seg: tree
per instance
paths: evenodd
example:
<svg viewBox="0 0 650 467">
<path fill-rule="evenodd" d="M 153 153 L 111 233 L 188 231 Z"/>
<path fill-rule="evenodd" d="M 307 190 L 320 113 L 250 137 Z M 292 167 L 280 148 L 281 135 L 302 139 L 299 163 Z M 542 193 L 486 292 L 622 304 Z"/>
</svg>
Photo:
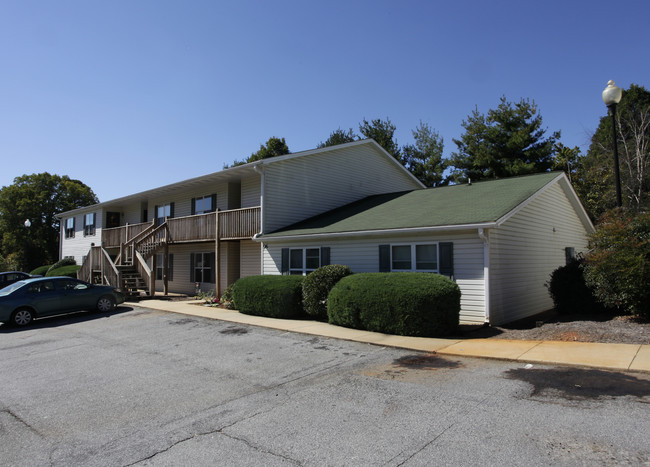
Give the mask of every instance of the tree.
<svg viewBox="0 0 650 467">
<path fill-rule="evenodd" d="M 545 137 L 545 131 L 542 127 L 542 118 L 535 103 L 525 99 L 513 104 L 503 96 L 497 109 L 490 109 L 486 115 L 481 113 L 476 109 L 461 123 L 466 132 L 458 139 L 453 140 L 458 148 L 458 152 L 452 153 L 451 164 L 454 168 L 453 177 L 456 181 L 476 180 L 507 177 L 547 171 L 553 166 L 554 145 L 560 136 L 560 132 L 554 132 L 550 137 Z"/>
<path fill-rule="evenodd" d="M 604 214 L 599 223 L 596 232 L 590 236 L 589 243 L 590 251 L 586 258 L 585 277 L 587 285 L 593 288 L 597 298 L 608 307 L 616 307 L 622 314 L 637 314 L 646 320 L 650 319 L 650 212 L 636 214 L 624 208 L 615 208 Z"/>
<path fill-rule="evenodd" d="M 224 165 L 224 169 L 230 167 L 237 166 L 256 161 L 272 157 L 288 154 L 290 154 L 290 151 L 286 143 L 285 138 L 278 138 L 274 136 L 269 139 L 265 145 L 260 145 L 260 149 L 256 152 L 252 153 L 246 160 L 235 160 L 232 165 L 228 166 L 227 164 Z"/>
<path fill-rule="evenodd" d="M 396 128 L 388 118 L 384 121 L 377 119 L 368 122 L 365 117 L 359 128 L 360 133 L 366 138 L 372 138 L 390 154 L 398 160 L 400 160 L 400 149 L 397 143 L 394 139 L 394 135 Z"/>
<path fill-rule="evenodd" d="M 650 205 L 650 93 L 644 87 L 632 84 L 628 90 L 623 90 L 622 98 L 616 109 L 616 130 L 618 145 L 623 205 L 637 211 L 648 210 Z M 592 138 L 588 152 L 581 162 L 576 188 L 583 202 L 593 218 L 598 218 L 607 210 L 615 206 L 615 186 L 614 175 L 612 123 L 611 116 L 606 115 L 601 117 L 599 125 Z"/>
<path fill-rule="evenodd" d="M 359 139 L 359 138 L 353 131 L 351 127 L 347 132 L 339 128 L 331 133 L 327 140 L 324 142 L 322 142 L 316 147 L 321 148 L 343 144 L 353 142 Z"/>
<path fill-rule="evenodd" d="M 91 189 L 79 180 L 73 180 L 66 176 L 52 175 L 46 172 L 38 174 L 26 175 L 15 178 L 12 185 L 3 187 L 0 191 L 0 241 L 1 253 L 5 258 L 18 264 L 20 268 L 28 272 L 38 266 L 50 264 L 58 260 L 59 244 L 59 221 L 55 216 L 59 213 L 98 203 L 98 199 Z M 31 226 L 25 227 L 25 220 L 30 220 Z"/>
<path fill-rule="evenodd" d="M 443 140 L 436 131 L 431 129 L 426 123 L 420 122 L 417 128 L 411 132 L 416 143 L 413 145 L 404 145 L 401 151 L 401 161 L 407 169 L 428 187 L 434 187 L 448 184 L 443 177 L 443 173 L 447 166 L 447 161 L 443 159 L 442 155 L 444 146 Z"/>
<path fill-rule="evenodd" d="M 581 156 L 581 152 L 579 147 L 570 148 L 565 146 L 561 143 L 557 143 L 555 146 L 555 159 L 553 165 L 553 170 L 563 170 L 567 175 L 569 181 L 573 183 L 573 181 L 576 177 Z"/>
</svg>

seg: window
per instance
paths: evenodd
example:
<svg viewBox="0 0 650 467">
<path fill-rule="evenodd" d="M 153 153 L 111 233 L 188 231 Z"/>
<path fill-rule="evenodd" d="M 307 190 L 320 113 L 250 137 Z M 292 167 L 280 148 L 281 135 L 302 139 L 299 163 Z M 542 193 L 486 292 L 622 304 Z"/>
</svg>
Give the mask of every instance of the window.
<svg viewBox="0 0 650 467">
<path fill-rule="evenodd" d="M 74 217 L 70 217 L 72 218 L 67 218 L 65 222 L 65 238 L 74 238 L 75 234 L 75 221 Z"/>
<path fill-rule="evenodd" d="M 409 271 L 438 272 L 438 251 L 437 244 L 433 243 L 431 244 L 418 244 L 396 245 L 391 245 L 391 271 Z"/>
<path fill-rule="evenodd" d="M 156 216 L 156 225 L 160 225 L 165 222 L 167 218 L 172 218 L 174 215 L 174 203 L 170 203 L 168 204 L 156 206 L 155 210 Z"/>
<path fill-rule="evenodd" d="M 197 283 L 206 282 L 211 283 L 215 282 L 213 273 L 215 256 L 214 252 L 204 252 L 202 253 L 193 253 L 191 256 L 191 281 Z"/>
<path fill-rule="evenodd" d="M 90 236 L 95 235 L 95 217 L 96 219 L 95 213 L 89 213 L 84 216 L 84 236 Z"/>
<path fill-rule="evenodd" d="M 163 280 L 164 268 L 164 254 L 156 254 L 156 280 Z M 168 257 L 168 276 L 167 274 L 168 281 L 173 281 L 173 254 L 169 254 Z"/>
<path fill-rule="evenodd" d="M 311 273 L 320 266 L 320 248 L 301 248 L 299 249 L 290 249 L 289 256 L 289 275 L 305 275 Z"/>
<path fill-rule="evenodd" d="M 194 198 L 192 198 L 192 215 L 198 215 L 216 211 L 216 195 L 212 195 Z"/>
</svg>

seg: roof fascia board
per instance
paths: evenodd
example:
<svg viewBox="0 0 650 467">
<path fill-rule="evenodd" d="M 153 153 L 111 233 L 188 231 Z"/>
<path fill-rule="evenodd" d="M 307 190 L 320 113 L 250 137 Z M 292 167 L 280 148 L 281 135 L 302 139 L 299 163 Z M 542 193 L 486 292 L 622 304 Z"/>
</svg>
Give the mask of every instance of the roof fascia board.
<svg viewBox="0 0 650 467">
<path fill-rule="evenodd" d="M 446 231 L 453 231 L 496 228 L 498 225 L 492 221 L 487 223 L 451 225 L 407 228 L 370 230 L 343 232 L 289 235 L 268 237 L 255 235 L 252 239 L 256 241 L 268 243 L 290 240 L 312 240 L 330 238 L 335 239 L 339 238 L 377 236 L 409 234 L 426 233 Z"/>
</svg>

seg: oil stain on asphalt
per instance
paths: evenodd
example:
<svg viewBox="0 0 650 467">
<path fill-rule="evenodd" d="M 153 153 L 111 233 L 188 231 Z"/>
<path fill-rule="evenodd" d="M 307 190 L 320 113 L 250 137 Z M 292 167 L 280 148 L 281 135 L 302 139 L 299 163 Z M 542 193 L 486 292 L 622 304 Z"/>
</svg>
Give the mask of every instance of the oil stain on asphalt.
<svg viewBox="0 0 650 467">
<path fill-rule="evenodd" d="M 509 379 L 519 380 L 528 383 L 532 388 L 529 396 L 533 398 L 556 397 L 577 401 L 609 399 L 628 396 L 638 399 L 642 402 L 650 403 L 650 377 L 643 375 L 636 375 L 618 372 L 595 369 L 563 368 L 537 369 L 518 368 L 505 371 L 504 376 Z"/>
</svg>

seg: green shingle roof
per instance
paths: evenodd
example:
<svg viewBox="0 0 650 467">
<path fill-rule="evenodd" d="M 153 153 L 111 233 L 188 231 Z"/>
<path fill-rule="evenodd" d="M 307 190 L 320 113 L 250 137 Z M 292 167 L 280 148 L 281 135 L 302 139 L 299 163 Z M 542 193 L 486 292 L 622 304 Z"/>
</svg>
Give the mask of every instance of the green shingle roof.
<svg viewBox="0 0 650 467">
<path fill-rule="evenodd" d="M 546 173 L 479 182 L 470 185 L 466 184 L 371 196 L 262 236 L 266 238 L 320 234 L 427 227 L 454 226 L 495 222 L 515 208 L 557 177 L 561 172 Z"/>
</svg>

